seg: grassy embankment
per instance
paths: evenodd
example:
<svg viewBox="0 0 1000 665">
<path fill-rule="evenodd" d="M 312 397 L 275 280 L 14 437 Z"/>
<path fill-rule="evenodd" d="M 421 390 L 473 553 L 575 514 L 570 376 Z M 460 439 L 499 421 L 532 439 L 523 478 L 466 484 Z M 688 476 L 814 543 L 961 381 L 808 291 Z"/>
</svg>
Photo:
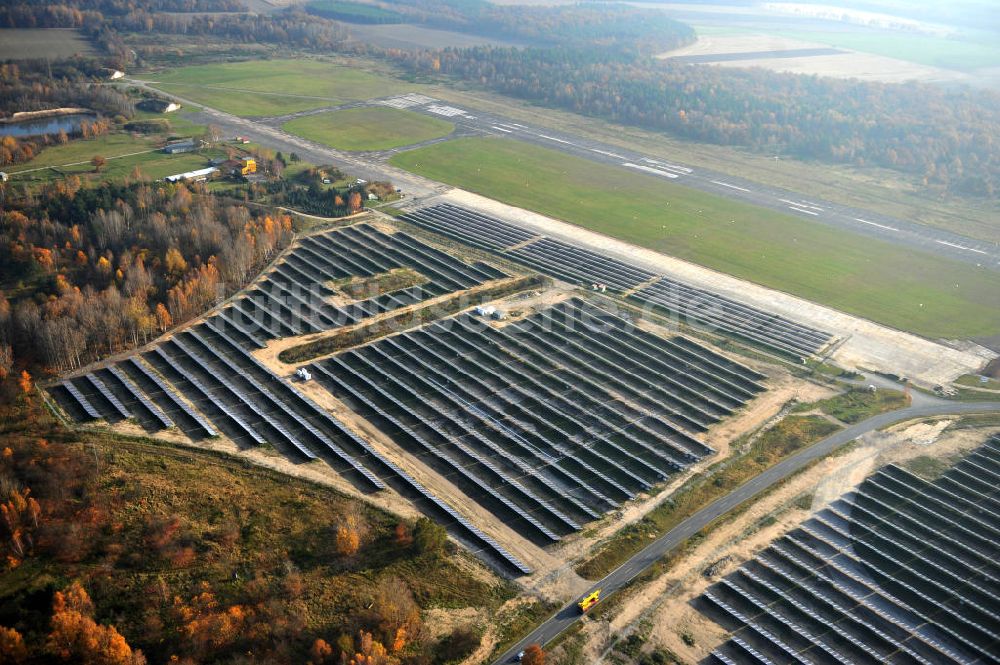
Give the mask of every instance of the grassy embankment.
<svg viewBox="0 0 1000 665">
<path fill-rule="evenodd" d="M 40 517 L 23 523 L 22 542 L 31 544 L 15 558 L 12 541 L 2 543 L 7 570 L 0 578 L 0 625 L 17 629 L 29 644 L 44 644 L 54 593 L 77 579 L 92 597 L 98 622 L 113 623 L 131 645 L 142 649 L 153 663 L 200 653 L 209 661 L 227 661 L 251 650 L 269 662 L 305 662 L 308 649 L 318 636 L 335 645 L 339 635 L 353 635 L 369 621 L 373 603 L 390 580 L 402 580 L 420 609 L 495 608 L 513 596 L 513 589 L 463 553 L 448 554 L 448 549 L 422 553 L 399 537 L 397 516 L 322 486 L 253 465 L 227 455 L 97 430 L 68 431 L 45 411 L 37 394 L 4 402 L 11 390 L 0 385 L 0 438 L 5 448 L 2 462 L 6 496 L 27 487 L 44 508 Z M 337 531 L 342 527 L 359 535 L 357 552 L 345 551 Z M 402 604 L 405 592 L 392 592 Z M 289 655 L 271 661 L 275 651 Z M 406 642 L 423 639 L 414 633 Z"/>
<path fill-rule="evenodd" d="M 447 121 L 413 112 L 385 107 L 347 109 L 297 118 L 285 124 L 283 128 L 290 133 L 342 150 L 353 151 L 373 151 L 411 145 L 446 136 L 454 130 L 454 125 Z"/>
<path fill-rule="evenodd" d="M 660 505 L 639 521 L 623 528 L 597 547 L 594 554 L 576 566 L 576 572 L 587 579 L 598 581 L 644 547 L 698 511 L 784 459 L 843 428 L 838 424 L 818 415 L 789 415 L 752 440 L 744 449 L 739 449 L 739 442 L 734 443 L 735 454 L 714 464 L 690 479 Z M 904 406 L 903 393 L 884 390 L 875 395 L 865 392 L 850 392 L 814 404 L 802 405 L 805 410 L 818 409 L 829 415 L 840 414 L 853 420 L 863 413 L 866 417 Z"/>
<path fill-rule="evenodd" d="M 395 155 L 390 162 L 409 171 L 570 222 L 577 225 L 904 330 L 932 337 L 968 337 L 1000 333 L 1000 290 L 996 289 L 997 272 L 907 249 L 762 208 L 746 205 L 619 167 L 611 167 L 525 143 L 502 139 L 462 138 Z"/>
<path fill-rule="evenodd" d="M 240 116 L 270 116 L 318 108 L 410 91 L 415 86 L 383 75 L 315 60 L 296 59 L 254 61 L 194 66 L 142 74 L 141 78 L 156 82 L 154 86 L 180 97 Z"/>
</svg>

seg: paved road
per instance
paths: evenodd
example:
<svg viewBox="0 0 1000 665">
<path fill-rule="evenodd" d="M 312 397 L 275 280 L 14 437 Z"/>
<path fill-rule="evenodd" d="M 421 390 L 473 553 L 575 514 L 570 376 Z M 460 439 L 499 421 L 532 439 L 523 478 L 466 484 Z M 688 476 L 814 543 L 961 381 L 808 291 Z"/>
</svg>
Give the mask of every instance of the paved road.
<svg viewBox="0 0 1000 665">
<path fill-rule="evenodd" d="M 978 403 L 951 402 L 915 393 L 914 404 L 906 408 L 878 415 L 842 430 L 779 463 L 752 479 L 729 494 L 700 510 L 628 560 L 585 592 L 602 589 L 602 598 L 619 590 L 650 566 L 711 522 L 803 468 L 810 463 L 829 454 L 837 448 L 867 433 L 895 423 L 915 418 L 990 412 L 1000 412 L 1000 402 Z M 515 660 L 516 654 L 531 644 L 545 645 L 580 618 L 575 599 L 494 661 L 497 665 Z"/>
</svg>

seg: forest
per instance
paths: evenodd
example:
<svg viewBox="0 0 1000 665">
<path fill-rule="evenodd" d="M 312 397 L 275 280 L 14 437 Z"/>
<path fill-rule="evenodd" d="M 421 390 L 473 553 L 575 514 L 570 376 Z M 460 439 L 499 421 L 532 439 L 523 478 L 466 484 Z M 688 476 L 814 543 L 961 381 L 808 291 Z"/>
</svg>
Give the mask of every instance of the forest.
<svg viewBox="0 0 1000 665">
<path fill-rule="evenodd" d="M 78 178 L 70 177 L 35 191 L 7 187 L 0 229 L 0 377 L 15 367 L 38 364 L 50 370 L 67 371 L 106 355 L 147 342 L 174 325 L 197 315 L 252 277 L 264 263 L 289 242 L 294 232 L 288 216 L 274 216 L 198 193 L 181 184 L 151 183 L 105 183 L 98 187 L 82 188 Z"/>
</svg>

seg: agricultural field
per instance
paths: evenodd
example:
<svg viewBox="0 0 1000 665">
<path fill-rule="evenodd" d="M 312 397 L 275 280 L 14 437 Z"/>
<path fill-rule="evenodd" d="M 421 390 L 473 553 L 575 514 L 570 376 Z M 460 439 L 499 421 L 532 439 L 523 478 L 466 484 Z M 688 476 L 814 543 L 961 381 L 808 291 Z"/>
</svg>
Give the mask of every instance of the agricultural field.
<svg viewBox="0 0 1000 665">
<path fill-rule="evenodd" d="M 382 75 L 315 60 L 254 60 L 253 61 L 184 67 L 161 72 L 152 72 L 142 75 L 166 92 L 240 116 L 267 116 L 294 112 L 410 91 L 414 86 Z"/>
<path fill-rule="evenodd" d="M 973 32 L 951 37 L 916 34 L 851 27 L 834 30 L 795 29 L 777 24 L 771 26 L 755 26 L 748 28 L 721 26 L 695 26 L 699 36 L 745 36 L 765 34 L 776 37 L 857 51 L 927 66 L 969 73 L 982 69 L 1000 66 L 1000 49 L 989 34 Z"/>
<path fill-rule="evenodd" d="M 404 22 L 404 17 L 398 13 L 372 5 L 342 0 L 314 0 L 305 6 L 308 12 L 321 16 L 349 23 L 372 24 L 390 24 Z"/>
<path fill-rule="evenodd" d="M 387 48 L 445 48 L 449 47 L 464 48 L 487 45 L 513 46 L 520 45 L 515 42 L 499 38 L 431 28 L 408 24 L 383 24 L 379 25 L 351 25 L 349 29 L 352 35 L 367 43 Z"/>
<path fill-rule="evenodd" d="M 292 120 L 283 126 L 286 131 L 340 150 L 355 151 L 373 151 L 411 145 L 446 136 L 454 130 L 454 125 L 448 121 L 408 111 L 385 107 L 344 109 L 343 110 L 306 116 Z"/>
<path fill-rule="evenodd" d="M 619 168 L 605 166 L 543 148 L 505 139 L 463 138 L 395 155 L 390 163 L 413 172 L 630 242 L 901 329 L 934 338 L 985 336 L 1000 332 L 1000 292 L 995 287 L 995 275 L 968 265 L 897 248 L 889 244 L 840 232 L 767 210 L 736 203 Z"/>
<path fill-rule="evenodd" d="M 5 28 L 0 30 L 0 61 L 48 58 L 67 58 L 76 55 L 94 55 L 95 51 L 91 43 L 78 30 L 68 29 L 13 29 Z"/>
</svg>

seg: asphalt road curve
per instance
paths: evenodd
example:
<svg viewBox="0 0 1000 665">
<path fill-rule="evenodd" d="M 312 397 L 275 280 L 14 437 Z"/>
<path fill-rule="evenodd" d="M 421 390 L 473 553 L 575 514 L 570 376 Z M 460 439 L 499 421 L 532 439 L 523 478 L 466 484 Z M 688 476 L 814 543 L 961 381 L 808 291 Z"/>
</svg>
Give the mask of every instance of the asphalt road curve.
<svg viewBox="0 0 1000 665">
<path fill-rule="evenodd" d="M 713 502 L 684 521 L 639 552 L 586 591 L 584 595 L 596 589 L 602 589 L 602 599 L 619 590 L 659 559 L 716 519 L 818 459 L 827 455 L 837 448 L 867 433 L 895 423 L 917 418 L 978 413 L 1000 412 L 1000 402 L 950 402 L 922 397 L 915 405 L 903 409 L 881 414 L 843 429 L 775 465 L 747 482 L 728 495 Z M 539 626 L 525 638 L 493 662 L 497 664 L 515 662 L 517 654 L 531 644 L 545 645 L 581 618 L 575 599 Z"/>
</svg>

